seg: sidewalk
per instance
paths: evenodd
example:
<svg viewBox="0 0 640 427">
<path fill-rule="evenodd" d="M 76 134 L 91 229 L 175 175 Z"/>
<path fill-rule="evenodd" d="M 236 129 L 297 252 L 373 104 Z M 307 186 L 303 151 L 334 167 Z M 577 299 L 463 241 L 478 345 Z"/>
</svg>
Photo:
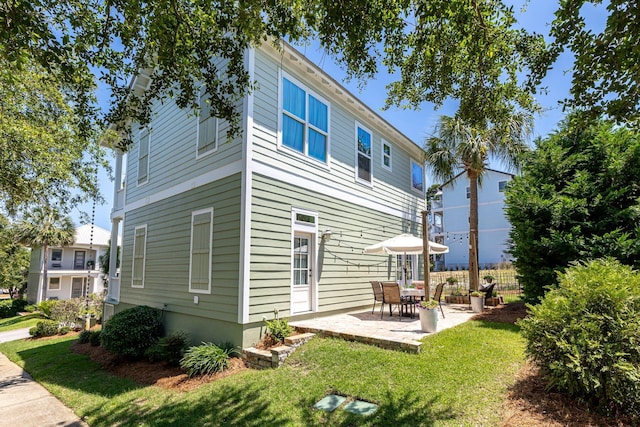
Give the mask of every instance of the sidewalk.
<svg viewBox="0 0 640 427">
<path fill-rule="evenodd" d="M 17 365 L 11 362 L 4 354 L 0 353 L 0 424 L 4 426 L 37 427 L 89 427 L 86 423 L 82 422 L 73 412 L 54 397 L 43 387 L 32 379 L 30 375 Z M 20 334 L 11 331 L 0 334 L 0 342 L 5 342 L 14 339 L 21 339 Z"/>
</svg>

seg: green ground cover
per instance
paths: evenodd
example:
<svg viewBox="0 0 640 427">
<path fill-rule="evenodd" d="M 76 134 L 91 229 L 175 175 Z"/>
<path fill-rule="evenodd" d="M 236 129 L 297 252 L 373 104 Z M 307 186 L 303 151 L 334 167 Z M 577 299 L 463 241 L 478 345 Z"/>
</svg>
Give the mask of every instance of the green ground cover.
<svg viewBox="0 0 640 427">
<path fill-rule="evenodd" d="M 36 313 L 23 316 L 17 316 L 8 318 L 0 319 L 0 332 L 4 332 L 19 329 L 26 328 L 30 328 L 36 325 L 38 321 L 42 320 L 43 318 L 40 314 Z"/>
<path fill-rule="evenodd" d="M 137 385 L 131 381 L 113 376 L 85 356 L 72 353 L 70 347 L 76 337 L 64 337 L 52 340 L 27 340 L 0 344 L 0 351 L 21 366 L 93 427 L 118 425 L 122 426 L 219 425 L 265 426 L 336 425 L 452 426 L 497 425 L 501 418 L 501 405 L 508 387 L 514 383 L 515 372 L 524 364 L 524 342 L 515 325 L 480 321 L 472 321 L 426 338 L 420 355 L 409 354 L 336 339 L 315 338 L 300 348 L 288 359 L 281 369 L 260 371 L 247 370 L 211 383 L 189 392 L 179 392 Z M 339 410 L 330 413 L 314 409 L 313 405 L 325 396 L 332 393 L 376 403 L 380 407 L 374 415 L 364 417 Z"/>
</svg>

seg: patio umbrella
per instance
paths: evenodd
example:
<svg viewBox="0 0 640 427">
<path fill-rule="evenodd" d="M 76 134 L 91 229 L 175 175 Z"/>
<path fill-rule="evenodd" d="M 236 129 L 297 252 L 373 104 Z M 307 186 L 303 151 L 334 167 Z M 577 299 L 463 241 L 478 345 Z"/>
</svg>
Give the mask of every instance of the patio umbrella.
<svg viewBox="0 0 640 427">
<path fill-rule="evenodd" d="M 364 249 L 364 253 L 369 254 L 404 254 L 406 259 L 406 254 L 414 255 L 423 253 L 423 241 L 421 238 L 408 234 L 402 234 L 379 243 L 369 246 Z M 448 246 L 429 241 L 429 254 L 440 254 L 447 253 L 449 250 Z M 405 282 L 406 280 L 406 272 L 405 274 Z M 403 264 L 403 270 L 405 267 Z"/>
</svg>

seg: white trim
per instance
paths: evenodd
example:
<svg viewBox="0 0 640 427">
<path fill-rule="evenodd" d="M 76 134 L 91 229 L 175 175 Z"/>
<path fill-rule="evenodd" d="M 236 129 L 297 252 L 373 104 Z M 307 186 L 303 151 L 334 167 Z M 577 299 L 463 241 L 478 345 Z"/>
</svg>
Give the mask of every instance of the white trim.
<svg viewBox="0 0 640 427">
<path fill-rule="evenodd" d="M 151 156 L 151 132 L 148 127 L 144 127 L 139 129 L 138 138 L 138 151 L 136 171 L 137 174 L 136 179 L 136 187 L 142 186 L 148 183 L 149 181 L 150 162 Z M 146 175 L 145 180 L 141 182 L 139 179 L 140 173 L 140 150 L 142 135 L 146 131 L 148 136 L 147 151 L 147 156 Z"/>
<path fill-rule="evenodd" d="M 243 116 L 245 120 L 245 130 L 243 138 L 243 158 L 242 169 L 241 210 L 240 241 L 239 290 L 240 294 L 238 300 L 238 323 L 243 324 L 249 323 L 250 301 L 250 286 L 251 246 L 251 228 L 252 214 L 251 216 L 252 181 L 253 128 L 254 124 L 253 120 L 254 96 L 252 91 L 246 96 L 244 101 L 245 113 Z M 249 72 L 250 80 L 254 80 L 255 58 L 255 48 L 250 48 L 247 52 L 247 67 Z"/>
<path fill-rule="evenodd" d="M 161 190 L 156 193 L 134 201 L 126 205 L 124 208 L 125 213 L 165 199 L 167 199 L 198 187 L 214 182 L 218 180 L 232 175 L 241 172 L 243 167 L 243 162 L 239 160 L 211 171 L 171 187 Z"/>
<path fill-rule="evenodd" d="M 192 211 L 191 218 L 190 243 L 190 248 L 189 253 L 190 257 L 189 264 L 189 293 L 207 294 L 211 294 L 211 283 L 212 279 L 211 276 L 212 264 L 213 229 L 214 207 Z M 197 289 L 192 289 L 191 284 L 192 276 L 191 278 L 193 253 L 194 229 L 194 218 L 198 215 L 206 214 L 209 213 L 210 223 L 208 246 L 208 285 L 207 290 Z"/>
<path fill-rule="evenodd" d="M 362 197 L 362 193 L 357 191 L 357 188 L 347 192 L 346 187 L 333 187 L 315 181 L 309 176 L 305 176 L 307 171 L 299 170 L 295 173 L 287 170 L 280 169 L 265 163 L 253 161 L 253 172 L 290 184 L 294 182 L 296 186 L 302 187 L 308 190 L 324 194 L 330 197 L 397 217 L 417 222 L 421 222 L 421 218 L 417 213 L 413 219 L 406 216 L 408 212 L 391 206 L 382 204 L 381 201 L 375 198 L 368 198 Z M 413 192 L 407 192 L 406 195 L 418 199 Z M 421 211 L 419 204 L 417 204 L 416 213 Z M 412 210 L 409 205 L 408 211 Z"/>
<path fill-rule="evenodd" d="M 374 146 L 373 133 L 369 128 L 363 125 L 356 120 L 354 130 L 354 151 L 355 155 L 354 162 L 354 176 L 356 182 L 373 188 L 374 175 L 373 160 L 373 151 Z M 359 178 L 358 173 L 359 169 L 358 160 L 358 156 L 360 152 L 358 148 L 358 127 L 370 135 L 370 152 L 369 156 L 370 164 L 370 181 Z"/>
<path fill-rule="evenodd" d="M 312 251 L 310 258 L 312 271 L 312 279 L 310 297 L 313 301 L 310 301 L 311 312 L 317 312 L 318 308 L 318 273 L 317 269 L 318 263 L 318 212 L 302 208 L 292 207 L 291 212 L 291 227 L 290 250 L 290 314 L 294 315 L 306 313 L 310 311 L 297 312 L 293 312 L 294 274 L 293 275 L 294 257 L 294 241 L 296 233 L 303 233 L 310 234 L 310 245 L 312 245 Z M 304 214 L 315 218 L 314 224 L 296 221 L 296 214 Z"/>
<path fill-rule="evenodd" d="M 383 137 L 381 140 L 381 164 L 382 168 L 389 171 L 390 172 L 392 172 L 393 154 L 393 145 L 385 140 Z M 385 165 L 384 161 L 386 156 L 384 149 L 385 145 L 389 147 L 389 153 L 388 157 L 389 159 L 389 166 Z"/>
<path fill-rule="evenodd" d="M 291 154 L 306 161 L 310 161 L 326 169 L 330 169 L 331 159 L 331 103 L 323 97 L 319 95 L 305 84 L 300 81 L 281 68 L 279 66 L 278 71 L 278 110 L 277 133 L 277 150 Z M 283 81 L 284 77 L 292 82 L 305 92 L 305 114 L 303 140 L 303 151 L 300 152 L 290 147 L 286 146 L 282 143 L 282 114 L 286 114 L 289 116 L 302 123 L 300 119 L 285 111 L 283 107 Z M 307 133 L 309 128 L 313 129 L 320 133 L 325 134 L 325 132 L 310 124 L 308 116 L 309 112 L 309 94 L 327 106 L 326 155 L 326 159 L 324 162 L 308 155 L 308 138 Z"/>
<path fill-rule="evenodd" d="M 86 285 L 87 289 L 87 293 L 88 292 L 88 288 L 87 277 L 85 276 L 79 276 L 75 275 L 77 276 L 70 276 L 69 299 L 73 298 L 73 280 L 74 278 L 78 278 L 82 279 L 82 286 L 80 295 L 80 299 L 83 295 L 82 294 Z"/>
<path fill-rule="evenodd" d="M 55 276 L 51 277 L 48 277 L 47 290 L 50 291 L 60 291 L 61 289 L 61 280 L 62 276 Z M 51 280 L 53 279 L 58 279 L 58 288 L 56 289 L 51 288 Z"/>
<path fill-rule="evenodd" d="M 219 119 L 217 116 L 213 116 L 209 115 L 209 119 L 213 118 L 215 121 L 215 143 L 214 148 L 208 150 L 201 154 L 199 154 L 199 137 L 200 119 L 202 112 L 200 109 L 199 114 L 195 114 L 196 130 L 196 139 L 195 150 L 196 154 L 195 158 L 198 160 L 218 151 L 219 145 Z M 198 104 L 200 107 L 200 102 L 202 95 L 202 90 L 200 90 L 198 94 Z"/>
<path fill-rule="evenodd" d="M 131 272 L 131 287 L 140 289 L 144 287 L 144 283 L 146 267 L 146 246 L 148 234 L 147 231 L 147 224 L 142 225 L 134 227 L 133 240 L 132 265 Z M 142 262 L 143 263 L 142 270 L 142 276 L 141 285 L 137 286 L 133 284 L 134 279 L 135 263 L 135 254 L 136 230 L 144 228 L 145 232 L 144 237 L 144 244 Z"/>
<path fill-rule="evenodd" d="M 425 175 L 425 169 L 424 164 L 422 164 L 412 158 L 410 158 L 410 186 L 412 190 L 413 191 L 420 194 L 424 195 L 425 193 L 426 182 Z M 421 168 L 422 174 L 421 173 L 422 181 L 422 190 L 420 190 L 414 187 L 413 176 L 413 168 L 414 164 L 419 167 Z"/>
</svg>

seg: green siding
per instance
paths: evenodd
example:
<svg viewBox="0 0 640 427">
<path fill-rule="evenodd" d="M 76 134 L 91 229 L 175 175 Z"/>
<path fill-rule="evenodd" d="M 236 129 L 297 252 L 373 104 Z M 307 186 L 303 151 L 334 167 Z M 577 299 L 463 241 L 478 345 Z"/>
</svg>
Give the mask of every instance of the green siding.
<svg viewBox="0 0 640 427">
<path fill-rule="evenodd" d="M 238 309 L 238 284 L 239 280 L 241 173 L 231 176 L 127 213 L 124 224 L 123 259 L 121 274 L 121 302 L 139 305 L 145 304 L 161 308 L 166 304 L 167 312 L 193 316 L 233 323 L 237 323 Z M 210 207 L 214 208 L 213 223 L 212 268 L 211 294 L 189 293 L 189 265 L 191 222 L 192 212 Z M 134 227 L 147 224 L 146 258 L 144 288 L 131 288 L 131 274 Z M 198 295 L 199 303 L 194 304 L 194 295 Z"/>
<path fill-rule="evenodd" d="M 332 230 L 332 239 L 322 243 L 318 235 L 318 311 L 322 313 L 361 307 L 370 303 L 371 295 L 370 280 L 393 280 L 395 273 L 393 269 L 393 257 L 363 254 L 363 248 L 403 232 L 409 232 L 419 236 L 421 226 L 415 222 L 385 214 L 292 185 L 259 175 L 254 174 L 252 200 L 250 310 L 250 321 L 257 322 L 265 315 L 270 316 L 276 307 L 284 317 L 290 315 L 291 253 L 291 209 L 295 207 L 318 212 L 318 234 L 327 229 Z M 407 212 L 405 218 L 415 218 L 415 212 Z"/>
</svg>

